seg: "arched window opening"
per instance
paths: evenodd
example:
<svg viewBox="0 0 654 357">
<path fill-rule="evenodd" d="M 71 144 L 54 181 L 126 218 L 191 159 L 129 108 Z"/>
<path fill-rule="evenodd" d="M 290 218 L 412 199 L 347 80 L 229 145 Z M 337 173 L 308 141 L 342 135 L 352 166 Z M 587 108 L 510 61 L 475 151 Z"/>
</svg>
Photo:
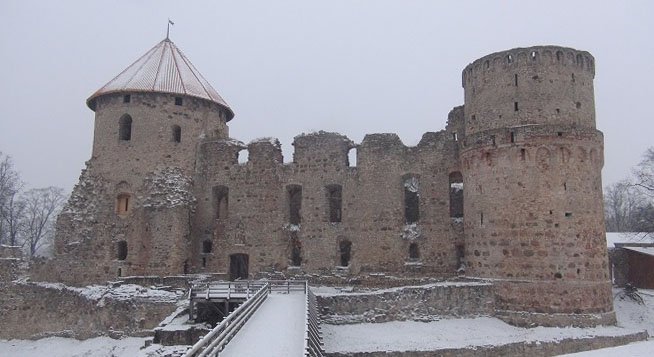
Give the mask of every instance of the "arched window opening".
<svg viewBox="0 0 654 357">
<path fill-rule="evenodd" d="M 563 57 L 563 55 L 562 51 L 557 51 L 556 54 L 556 58 L 558 62 L 562 61 Z"/>
<path fill-rule="evenodd" d="M 131 195 L 127 193 L 122 193 L 117 196 L 116 203 L 116 213 L 119 215 L 124 215 L 128 214 L 131 208 L 132 203 L 131 202 Z"/>
<path fill-rule="evenodd" d="M 463 218 L 463 178 L 461 173 L 459 171 L 450 173 L 449 178 L 449 188 L 450 217 L 455 219 L 459 219 Z"/>
<path fill-rule="evenodd" d="M 132 128 L 132 118 L 128 115 L 124 115 L 124 116 L 120 118 L 119 125 L 119 140 L 124 141 L 129 141 L 131 140 Z"/>
<path fill-rule="evenodd" d="M 181 127 L 177 125 L 173 125 L 172 130 L 172 140 L 177 143 L 181 142 Z"/>
<path fill-rule="evenodd" d="M 217 186 L 213 188 L 213 195 L 215 211 L 215 218 L 221 220 L 227 219 L 228 215 L 228 204 L 229 188 L 225 186 Z"/>
<path fill-rule="evenodd" d="M 202 253 L 207 254 L 212 252 L 212 241 L 210 240 L 204 240 L 202 246 Z"/>
<path fill-rule="evenodd" d="M 407 177 L 404 182 L 404 198 L 405 218 L 406 224 L 412 224 L 418 222 L 419 218 L 419 206 L 420 202 L 419 193 L 419 182 L 417 178 L 413 176 Z"/>
<path fill-rule="evenodd" d="M 302 195 L 302 186 L 298 185 L 287 185 L 287 195 L 289 211 L 289 224 L 297 225 L 301 223 L 301 217 Z"/>
<path fill-rule="evenodd" d="M 351 249 L 352 243 L 348 240 L 343 240 L 339 242 L 340 263 L 340 267 L 341 266 L 345 267 L 350 265 L 349 264 L 351 257 Z"/>
<path fill-rule="evenodd" d="M 329 222 L 335 223 L 336 222 L 341 222 L 342 216 L 342 186 L 340 185 L 335 184 L 326 186 L 326 191 L 329 209 L 328 213 L 329 215 Z"/>
<path fill-rule="evenodd" d="M 513 58 L 511 54 L 507 55 L 507 63 L 509 63 L 509 64 L 513 62 Z"/>
<path fill-rule="evenodd" d="M 127 242 L 123 240 L 116 242 L 116 258 L 119 260 L 126 260 L 128 252 L 128 249 Z"/>
<path fill-rule="evenodd" d="M 411 243 L 409 246 L 409 258 L 413 260 L 416 260 L 420 258 L 420 254 L 418 244 L 416 243 Z"/>
</svg>

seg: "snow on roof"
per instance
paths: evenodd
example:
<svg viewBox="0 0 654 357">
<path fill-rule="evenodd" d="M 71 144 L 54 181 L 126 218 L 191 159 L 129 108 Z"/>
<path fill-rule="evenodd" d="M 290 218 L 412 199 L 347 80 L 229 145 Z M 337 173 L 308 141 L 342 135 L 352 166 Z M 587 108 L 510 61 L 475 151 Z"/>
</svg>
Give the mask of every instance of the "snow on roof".
<svg viewBox="0 0 654 357">
<path fill-rule="evenodd" d="M 607 247 L 611 248 L 615 247 L 615 243 L 654 243 L 654 241 L 647 238 L 649 233 L 627 232 L 606 232 Z"/>
<path fill-rule="evenodd" d="M 166 38 L 156 45 L 87 99 L 87 105 L 95 111 L 95 99 L 100 96 L 111 93 L 120 92 L 155 92 L 185 95 L 204 99 L 219 104 L 228 110 L 228 122 L 234 115 L 230 107 L 217 92 L 170 39 Z"/>
<path fill-rule="evenodd" d="M 647 255 L 652 256 L 654 256 L 654 247 L 628 247 L 626 246 L 622 248 L 633 251 Z"/>
</svg>

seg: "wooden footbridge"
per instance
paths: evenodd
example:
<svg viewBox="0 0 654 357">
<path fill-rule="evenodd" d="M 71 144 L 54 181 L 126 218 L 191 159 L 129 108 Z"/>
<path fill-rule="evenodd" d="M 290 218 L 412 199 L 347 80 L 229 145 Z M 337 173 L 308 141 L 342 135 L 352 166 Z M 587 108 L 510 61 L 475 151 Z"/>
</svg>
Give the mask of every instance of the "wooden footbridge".
<svg viewBox="0 0 654 357">
<path fill-rule="evenodd" d="M 190 292 L 189 314 L 191 319 L 196 319 L 198 305 L 209 302 L 224 305 L 225 318 L 212 330 L 208 333 L 187 352 L 185 357 L 215 356 L 231 357 L 264 356 L 292 357 L 297 356 L 316 357 L 323 356 L 323 352 L 315 297 L 310 290 L 306 281 L 244 281 L 213 283 L 193 287 Z M 230 312 L 234 304 L 240 304 L 237 308 Z"/>
</svg>

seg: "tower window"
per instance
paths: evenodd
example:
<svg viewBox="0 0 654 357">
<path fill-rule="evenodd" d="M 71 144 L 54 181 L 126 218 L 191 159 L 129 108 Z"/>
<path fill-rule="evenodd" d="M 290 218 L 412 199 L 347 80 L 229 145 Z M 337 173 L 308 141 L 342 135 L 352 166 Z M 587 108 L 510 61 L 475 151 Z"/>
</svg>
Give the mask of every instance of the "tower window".
<svg viewBox="0 0 654 357">
<path fill-rule="evenodd" d="M 526 157 L 526 149 L 522 148 L 524 149 L 521 149 L 521 160 L 524 161 L 525 161 Z"/>
<path fill-rule="evenodd" d="M 510 132 L 510 142 L 513 143 L 515 142 L 515 134 L 514 132 Z"/>
<path fill-rule="evenodd" d="M 123 96 L 123 102 L 126 103 L 130 103 L 131 101 L 131 95 L 128 94 Z"/>
<path fill-rule="evenodd" d="M 118 260 L 126 260 L 127 256 L 128 250 L 127 242 L 123 240 L 116 242 L 116 256 Z"/>
<path fill-rule="evenodd" d="M 514 111 L 518 111 L 519 109 L 518 102 L 514 102 Z"/>
<path fill-rule="evenodd" d="M 507 63 L 509 63 L 509 64 L 513 62 L 513 58 L 511 54 L 507 55 Z"/>
<path fill-rule="evenodd" d="M 128 214 L 131 208 L 131 198 L 130 194 L 126 193 L 122 193 L 117 196 L 116 205 L 116 213 L 119 215 L 124 215 Z"/>
<path fill-rule="evenodd" d="M 129 115 L 125 115 L 119 119 L 119 140 L 124 141 L 130 141 L 131 139 L 132 125 L 132 119 Z"/>
<path fill-rule="evenodd" d="M 514 76 L 514 82 L 515 86 L 518 86 L 518 76 L 516 73 Z"/>
<path fill-rule="evenodd" d="M 177 143 L 181 142 L 181 127 L 177 125 L 173 125 L 172 130 L 172 140 Z"/>
<path fill-rule="evenodd" d="M 180 106 L 184 105 L 183 104 L 183 98 L 181 97 L 175 97 L 175 105 Z"/>
<path fill-rule="evenodd" d="M 291 232 L 291 237 L 290 241 L 291 249 L 291 265 L 294 266 L 301 266 L 302 260 L 302 249 L 301 242 L 298 237 L 296 232 Z"/>
<path fill-rule="evenodd" d="M 341 222 L 342 216 L 342 187 L 339 185 L 328 185 L 326 188 L 327 197 L 329 208 L 329 222 Z"/>
</svg>

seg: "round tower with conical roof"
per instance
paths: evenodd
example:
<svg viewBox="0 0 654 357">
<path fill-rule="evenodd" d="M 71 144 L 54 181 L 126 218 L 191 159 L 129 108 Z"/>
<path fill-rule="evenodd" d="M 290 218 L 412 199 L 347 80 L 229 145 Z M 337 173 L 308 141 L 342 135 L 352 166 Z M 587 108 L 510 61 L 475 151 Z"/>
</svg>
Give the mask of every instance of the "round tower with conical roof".
<svg viewBox="0 0 654 357">
<path fill-rule="evenodd" d="M 199 143 L 203 141 L 228 138 L 227 122 L 235 116 L 229 106 L 170 39 L 165 38 L 87 99 L 87 104 L 95 113 L 95 122 L 92 155 L 65 211 L 58 220 L 56 247 L 57 254 L 71 254 L 79 265 L 76 269 L 72 263 L 65 274 L 73 281 L 101 280 L 124 275 L 168 275 L 190 271 L 191 220 L 196 204 L 193 180 Z M 90 264 L 96 265 L 94 269 L 84 268 Z"/>
<path fill-rule="evenodd" d="M 90 97 L 86 103 L 95 113 L 95 126 L 92 156 L 96 170 L 101 171 L 108 178 L 119 180 L 136 172 L 148 172 L 163 166 L 178 167 L 189 172 L 193 170 L 196 146 L 200 139 L 209 137 L 228 138 L 228 128 L 226 124 L 234 115 L 231 109 L 173 42 L 165 38 Z"/>
<path fill-rule="evenodd" d="M 595 67 L 594 60 L 590 53 L 562 47 L 541 46 L 526 48 L 518 48 L 485 56 L 468 65 L 463 72 L 463 85 L 465 93 L 465 136 L 461 148 L 464 183 L 464 227 L 468 272 L 474 276 L 496 279 L 499 315 L 516 324 L 600 324 L 613 322 L 611 286 L 608 276 L 603 210 L 601 175 L 603 163 L 603 134 L 595 128 L 593 83 Z"/>
</svg>

